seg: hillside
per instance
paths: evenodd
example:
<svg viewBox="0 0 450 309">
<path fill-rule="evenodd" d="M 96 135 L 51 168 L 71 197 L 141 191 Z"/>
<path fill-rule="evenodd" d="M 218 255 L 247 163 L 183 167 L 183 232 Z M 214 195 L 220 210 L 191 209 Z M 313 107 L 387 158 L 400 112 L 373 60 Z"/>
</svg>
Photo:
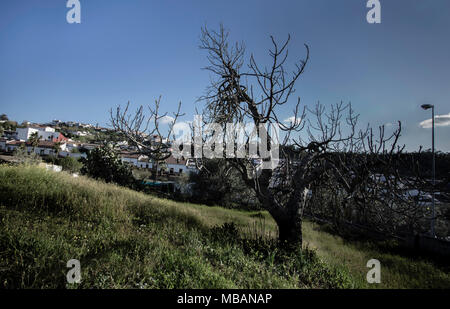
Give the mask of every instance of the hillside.
<svg viewBox="0 0 450 309">
<path fill-rule="evenodd" d="M 200 205 L 173 202 L 83 177 L 73 178 L 69 174 L 49 172 L 37 167 L 13 167 L 2 165 L 0 171 L 0 286 L 4 288 L 65 288 L 281 288 L 361 288 L 374 287 L 365 283 L 366 261 L 377 257 L 382 263 L 382 283 L 376 287 L 450 287 L 449 270 L 422 258 L 410 258 L 382 251 L 377 247 L 362 243 L 350 243 L 323 231 L 316 225 L 306 222 L 304 226 L 304 237 L 308 247 L 298 254 L 288 254 L 275 248 L 273 239 L 276 234 L 275 224 L 266 212 L 244 212 Z M 67 263 L 71 259 L 80 259 L 82 282 L 76 286 L 66 283 Z"/>
</svg>

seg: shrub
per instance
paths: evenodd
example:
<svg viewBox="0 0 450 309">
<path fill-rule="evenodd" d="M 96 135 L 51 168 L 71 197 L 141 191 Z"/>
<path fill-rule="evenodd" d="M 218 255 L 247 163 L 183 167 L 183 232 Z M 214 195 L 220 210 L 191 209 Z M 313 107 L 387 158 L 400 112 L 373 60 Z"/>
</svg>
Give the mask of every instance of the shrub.
<svg viewBox="0 0 450 309">
<path fill-rule="evenodd" d="M 80 172 L 96 179 L 101 179 L 107 182 L 111 182 L 126 186 L 133 184 L 134 180 L 131 167 L 126 163 L 123 162 L 120 157 L 111 145 L 108 144 L 92 150 L 87 154 L 87 158 L 82 160 L 84 165 Z"/>
<path fill-rule="evenodd" d="M 79 160 L 75 158 L 71 157 L 63 157 L 58 160 L 59 165 L 61 165 L 63 170 L 73 173 L 79 173 L 83 166 L 83 163 Z"/>
<path fill-rule="evenodd" d="M 24 145 L 21 145 L 21 146 L 15 149 L 13 153 L 14 158 L 15 158 L 19 164 L 28 165 L 33 165 L 37 164 L 41 161 L 39 155 L 38 155 L 34 152 L 32 152 L 28 153 Z"/>
<path fill-rule="evenodd" d="M 239 234 L 239 232 L 234 222 L 229 222 L 231 223 L 225 223 L 221 226 L 216 226 L 211 229 L 210 233 L 213 240 L 219 241 L 227 243 L 231 242 L 235 242 L 240 239 Z"/>
</svg>

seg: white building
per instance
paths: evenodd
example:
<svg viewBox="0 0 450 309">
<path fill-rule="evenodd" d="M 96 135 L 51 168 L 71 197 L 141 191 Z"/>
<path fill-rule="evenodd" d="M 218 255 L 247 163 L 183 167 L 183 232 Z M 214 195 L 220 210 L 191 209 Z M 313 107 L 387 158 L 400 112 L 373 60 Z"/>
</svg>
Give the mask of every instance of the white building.
<svg viewBox="0 0 450 309">
<path fill-rule="evenodd" d="M 198 170 L 194 164 L 193 166 L 191 161 L 183 158 L 177 159 L 172 156 L 165 160 L 165 164 L 158 165 L 158 171 L 164 168 L 166 169 L 168 174 L 178 174 L 176 175 L 187 173 L 197 172 Z M 123 162 L 127 162 L 139 168 L 149 169 L 153 169 L 153 163 L 147 156 L 139 154 L 133 154 L 125 152 L 121 152 L 121 158 Z"/>
<path fill-rule="evenodd" d="M 27 128 L 17 128 L 16 131 L 17 135 L 17 139 L 24 141 L 28 141 L 32 134 L 38 132 L 39 130 L 29 127 L 25 127 Z"/>
<path fill-rule="evenodd" d="M 87 158 L 87 154 L 85 153 L 76 152 L 76 153 L 69 151 L 68 151 L 67 147 L 66 150 L 62 151 L 59 152 L 59 156 L 62 157 L 72 157 L 77 159 L 82 158 Z"/>
<path fill-rule="evenodd" d="M 74 141 L 69 139 L 66 143 L 67 152 L 68 151 L 70 152 L 74 149 L 78 149 L 79 147 L 78 143 L 74 142 Z"/>
<path fill-rule="evenodd" d="M 137 167 L 142 168 L 151 169 L 152 167 L 152 163 L 150 162 L 149 161 L 148 157 L 143 155 L 137 154 L 122 153 L 121 155 L 121 159 L 123 162 L 127 162 Z"/>
<path fill-rule="evenodd" d="M 25 128 L 17 128 L 16 131 L 16 139 L 24 141 L 28 141 L 32 134 L 37 133 L 41 140 L 46 141 L 51 141 L 60 140 L 62 136 L 59 132 L 55 132 L 55 129 L 51 127 L 27 127 Z"/>
<path fill-rule="evenodd" d="M 187 160 L 183 158 L 179 158 L 177 159 L 172 156 L 170 156 L 170 157 L 166 159 L 167 169 L 169 174 L 178 174 L 189 173 L 193 170 L 191 168 L 187 166 Z"/>
<path fill-rule="evenodd" d="M 28 127 L 30 127 L 31 128 L 39 130 L 37 131 L 48 132 L 55 132 L 55 129 L 52 127 L 48 126 L 32 125 Z"/>
<path fill-rule="evenodd" d="M 71 134 L 81 137 L 84 136 L 92 135 L 88 132 L 84 131 L 70 131 Z"/>
<path fill-rule="evenodd" d="M 38 146 L 34 147 L 28 142 L 14 140 L 10 141 L 4 140 L 0 140 L 0 150 L 7 152 L 12 152 L 16 149 L 24 145 L 28 153 L 33 152 L 33 147 L 35 153 L 39 155 L 57 155 L 55 147 L 55 142 L 49 141 L 39 141 Z M 61 143 L 59 147 L 60 151 L 66 151 L 66 143 Z"/>
</svg>

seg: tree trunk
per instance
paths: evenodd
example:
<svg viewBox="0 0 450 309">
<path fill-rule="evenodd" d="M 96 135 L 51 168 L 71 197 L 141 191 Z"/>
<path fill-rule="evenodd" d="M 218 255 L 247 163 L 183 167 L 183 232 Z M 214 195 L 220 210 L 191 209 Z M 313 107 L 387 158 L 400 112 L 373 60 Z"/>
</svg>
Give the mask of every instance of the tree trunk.
<svg viewBox="0 0 450 309">
<path fill-rule="evenodd" d="M 300 212 L 296 211 L 292 212 L 287 209 L 279 208 L 267 208 L 277 224 L 279 232 L 278 238 L 281 245 L 286 248 L 294 250 L 302 248 L 302 216 Z"/>
<path fill-rule="evenodd" d="M 292 198 L 288 204 L 283 207 L 275 206 L 275 200 L 261 198 L 264 202 L 263 204 L 265 209 L 267 209 L 277 224 L 279 232 L 279 240 L 281 245 L 289 249 L 296 250 L 302 248 L 302 231 L 303 209 L 305 205 L 305 200 L 301 193 L 298 193 Z"/>
<path fill-rule="evenodd" d="M 306 205 L 309 189 L 302 183 L 296 184 L 294 192 L 288 196 L 288 199 L 283 198 L 279 200 L 272 194 L 270 188 L 269 190 L 270 179 L 272 175 L 270 171 L 264 170 L 259 177 L 259 188 L 254 189 L 258 193 L 258 197 L 263 206 L 271 215 L 277 224 L 279 232 L 279 240 L 281 245 L 296 250 L 302 248 L 302 229 L 303 211 Z"/>
<path fill-rule="evenodd" d="M 152 167 L 154 167 L 154 165 L 156 165 L 156 169 L 154 169 L 153 178 L 154 182 L 158 181 L 157 180 L 157 175 L 158 171 L 159 163 L 157 160 Z"/>
<path fill-rule="evenodd" d="M 300 215 L 295 216 L 286 218 L 282 220 L 275 220 L 277 223 L 279 231 L 279 240 L 282 244 L 292 248 L 302 248 L 302 219 Z"/>
</svg>

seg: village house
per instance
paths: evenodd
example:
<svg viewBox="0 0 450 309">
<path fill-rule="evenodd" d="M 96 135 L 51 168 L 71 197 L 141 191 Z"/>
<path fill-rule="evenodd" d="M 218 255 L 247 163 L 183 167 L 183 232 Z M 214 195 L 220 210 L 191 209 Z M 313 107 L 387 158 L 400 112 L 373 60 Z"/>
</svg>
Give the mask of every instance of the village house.
<svg viewBox="0 0 450 309">
<path fill-rule="evenodd" d="M 131 153 L 127 152 L 121 152 L 120 155 L 123 162 L 127 162 L 130 164 L 139 168 L 151 169 L 152 165 L 149 161 L 148 157 L 140 154 Z"/>
<path fill-rule="evenodd" d="M 37 133 L 41 140 L 45 141 L 60 142 L 67 141 L 67 138 L 59 132 L 56 132 L 54 128 L 47 126 L 29 126 L 31 127 L 21 128 L 17 128 L 16 131 L 16 139 L 23 141 L 28 141 L 32 134 Z"/>
<path fill-rule="evenodd" d="M 78 149 L 79 147 L 79 143 L 76 142 L 70 139 L 66 142 L 66 145 L 67 151 L 72 152 L 74 149 Z"/>
<path fill-rule="evenodd" d="M 192 171 L 187 165 L 187 161 L 184 157 L 182 158 L 175 158 L 172 156 L 166 159 L 167 168 L 170 175 L 175 173 L 179 174 L 188 173 Z"/>
<path fill-rule="evenodd" d="M 76 136 L 80 136 L 79 137 L 91 135 L 89 132 L 83 131 L 72 131 L 68 132 Z"/>
<path fill-rule="evenodd" d="M 159 173 L 162 169 L 166 169 L 168 174 L 174 175 L 178 175 L 186 173 L 196 172 L 197 170 L 196 166 L 189 160 L 182 158 L 177 159 L 171 156 L 165 160 L 165 164 L 158 164 L 158 171 Z M 148 169 L 153 169 L 153 162 L 146 156 L 141 154 L 131 153 L 123 151 L 120 155 L 123 162 L 127 162 L 132 165 L 139 168 Z"/>
<path fill-rule="evenodd" d="M 18 140 L 10 140 L 2 139 L 0 142 L 0 150 L 6 152 L 11 153 L 19 147 L 24 146 L 28 153 L 33 152 L 33 147 L 35 153 L 39 155 L 57 155 L 56 146 L 56 142 L 50 141 L 39 141 L 38 146 L 37 144 L 34 148 L 31 142 L 27 142 Z M 66 151 L 66 143 L 59 143 L 59 150 Z"/>
</svg>

